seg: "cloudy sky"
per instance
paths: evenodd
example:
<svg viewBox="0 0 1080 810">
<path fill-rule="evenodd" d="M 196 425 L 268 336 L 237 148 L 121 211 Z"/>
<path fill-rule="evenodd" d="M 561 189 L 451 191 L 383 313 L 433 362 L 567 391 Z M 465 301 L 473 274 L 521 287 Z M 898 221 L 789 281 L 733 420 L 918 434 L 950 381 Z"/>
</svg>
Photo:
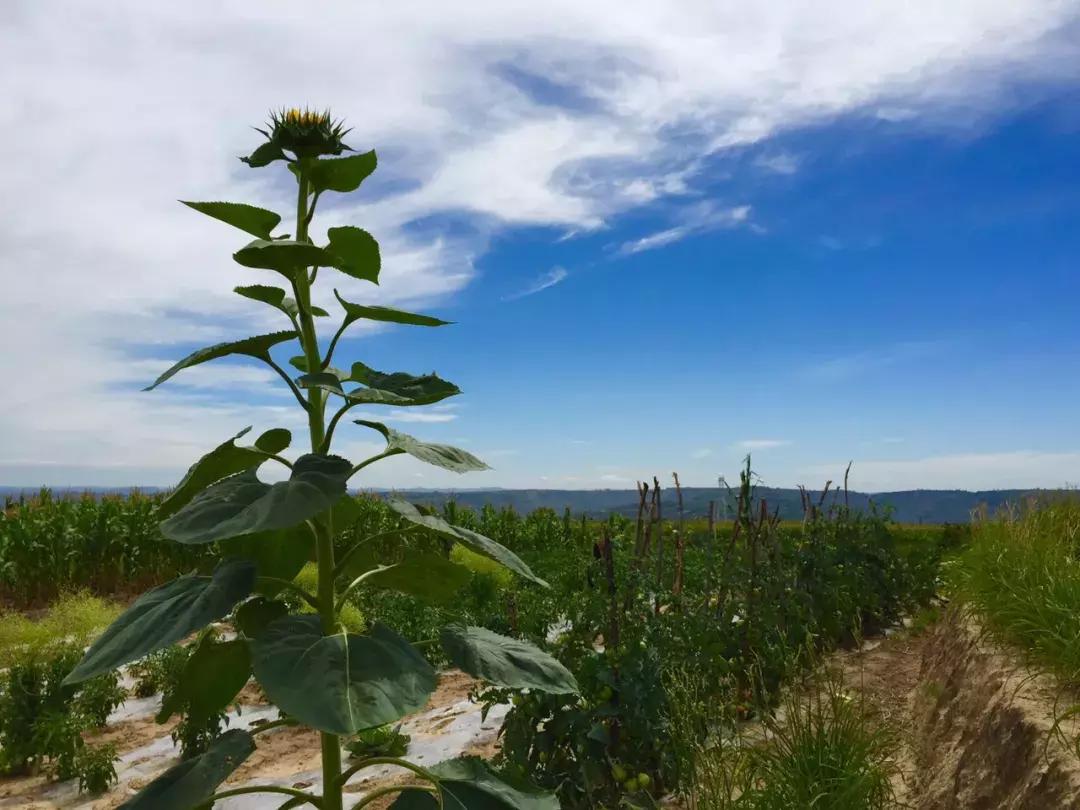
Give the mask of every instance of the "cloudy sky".
<svg viewBox="0 0 1080 810">
<path fill-rule="evenodd" d="M 0 485 L 171 485 L 197 456 L 247 425 L 304 429 L 287 391 L 260 365 L 226 363 L 188 371 L 150 394 L 138 391 L 175 359 L 202 345 L 283 327 L 268 312 L 229 291 L 236 285 L 273 282 L 230 261 L 245 236 L 176 204 L 177 199 L 248 201 L 286 213 L 294 205 L 287 171 L 249 169 L 236 159 L 259 143 L 252 127 L 281 105 L 330 106 L 353 127 L 350 144 L 379 153 L 380 168 L 358 194 L 325 207 L 315 235 L 336 224 L 360 224 L 380 239 L 384 260 L 379 287 L 339 277 L 346 298 L 431 311 L 458 323 L 450 328 L 353 330 L 340 352 L 384 370 L 437 371 L 466 392 L 438 408 L 381 413 L 397 429 L 468 448 L 496 469 L 460 478 L 400 458 L 369 469 L 358 486 L 625 487 L 637 478 L 679 470 L 685 483 L 705 485 L 733 472 L 747 451 L 769 485 L 819 484 L 854 459 L 853 486 L 864 489 L 1057 485 L 1080 481 L 1078 274 L 1080 195 L 1080 3 L 1051 0 L 680 2 L 251 3 L 6 1 L 0 6 L 3 288 L 0 292 Z M 379 447 L 359 430 L 341 432 L 341 451 L 358 460 Z"/>
</svg>

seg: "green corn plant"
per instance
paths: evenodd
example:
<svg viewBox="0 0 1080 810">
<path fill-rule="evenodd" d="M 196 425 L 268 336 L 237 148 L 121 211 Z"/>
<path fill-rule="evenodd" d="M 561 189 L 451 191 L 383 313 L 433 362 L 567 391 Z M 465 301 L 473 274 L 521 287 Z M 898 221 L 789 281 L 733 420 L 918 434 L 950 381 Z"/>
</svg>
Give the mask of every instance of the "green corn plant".
<svg viewBox="0 0 1080 810">
<path fill-rule="evenodd" d="M 122 806 L 130 810 L 208 807 L 225 797 L 258 792 L 281 795 L 285 806 L 342 810 L 345 782 L 368 765 L 396 764 L 410 771 L 417 781 L 374 790 L 352 807 L 361 808 L 396 792 L 394 808 L 556 808 L 555 796 L 506 782 L 486 763 L 468 757 L 422 768 L 401 757 L 369 757 L 342 768 L 342 741 L 360 732 L 393 723 L 424 707 L 437 685 L 437 675 L 413 644 L 386 625 L 375 624 L 365 633 L 348 632 L 339 618 L 350 597 L 366 589 L 396 590 L 434 601 L 449 601 L 468 580 L 467 569 L 412 538 L 426 534 L 485 557 L 539 587 L 548 586 L 516 554 L 482 534 L 452 524 L 403 501 L 392 501 L 398 549 L 384 561 L 370 551 L 386 545 L 347 533 L 364 511 L 346 491 L 349 480 L 373 463 L 401 453 L 457 473 L 487 468 L 477 457 L 457 448 L 424 442 L 372 421 L 355 421 L 385 439 L 385 451 L 356 462 L 330 452 L 337 429 L 354 405 L 418 407 L 461 393 L 457 387 L 434 374 L 385 373 L 360 362 L 335 366 L 334 355 L 346 330 L 359 320 L 437 328 L 449 322 L 387 307 L 358 305 L 333 292 L 345 315 L 327 342 L 315 323 L 330 313 L 313 303 L 313 286 L 332 272 L 377 285 L 381 263 L 378 243 L 367 231 L 350 226 L 328 228 L 326 245 L 313 240 L 311 226 L 317 204 L 326 194 L 355 192 L 376 167 L 375 152 L 355 153 L 341 141 L 347 131 L 327 113 L 294 109 L 272 114 L 263 143 L 242 161 L 254 169 L 284 163 L 298 185 L 293 235 L 274 235 L 282 217 L 261 207 L 227 202 L 185 202 L 188 207 L 256 237 L 232 256 L 241 266 L 274 275 L 284 287 L 259 284 L 235 288 L 240 296 L 276 309 L 288 324 L 285 329 L 197 350 L 166 370 L 147 390 L 153 389 L 184 370 L 223 357 L 245 357 L 267 364 L 284 382 L 307 417 L 309 448 L 291 460 L 284 455 L 292 442 L 290 431 L 276 427 L 241 445 L 246 428 L 199 459 L 158 508 L 162 536 L 189 547 L 216 543 L 224 557 L 213 571 L 187 574 L 145 593 L 103 633 L 64 681 L 70 686 L 138 660 L 231 615 L 239 633 L 233 640 L 205 639 L 191 656 L 173 693 L 194 719 L 221 711 L 253 676 L 283 717 L 251 730 L 227 730 L 202 753 L 168 770 Z M 471 675 L 497 686 L 562 694 L 578 692 L 573 676 L 557 661 L 532 645 L 476 627 L 456 625 L 443 628 L 438 637 L 448 660 Z M 321 733 L 322 780 L 312 791 L 275 785 L 218 788 L 255 749 L 257 736 L 276 727 L 302 724 Z M 293 580 L 310 559 L 318 565 L 317 586 L 307 587 Z M 287 479 L 267 484 L 257 474 L 264 464 L 284 466 Z M 275 358 L 289 343 L 299 350 L 288 362 L 299 373 L 294 376 Z M 314 613 L 290 613 L 288 604 L 306 603 Z M 276 598 L 288 590 L 289 603 Z"/>
</svg>

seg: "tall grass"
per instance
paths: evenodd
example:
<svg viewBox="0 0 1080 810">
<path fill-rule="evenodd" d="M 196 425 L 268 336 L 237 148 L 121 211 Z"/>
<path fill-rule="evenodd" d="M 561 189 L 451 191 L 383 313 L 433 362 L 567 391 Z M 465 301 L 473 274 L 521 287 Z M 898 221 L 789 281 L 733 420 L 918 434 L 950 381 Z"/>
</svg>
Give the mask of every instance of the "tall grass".
<svg viewBox="0 0 1080 810">
<path fill-rule="evenodd" d="M 1038 663 L 1049 668 L 1073 684 L 1080 684 L 1080 495 L 1041 502 L 1033 502 L 990 518 L 981 515 L 973 527 L 971 543 L 960 559 L 957 574 L 958 591 L 991 630 L 1028 651 Z"/>
<path fill-rule="evenodd" d="M 38 651 L 62 642 L 81 645 L 86 643 L 107 626 L 118 616 L 121 610 L 119 606 L 83 592 L 63 596 L 41 616 L 31 619 L 19 613 L 0 611 L 0 668 L 4 668 Z"/>
</svg>

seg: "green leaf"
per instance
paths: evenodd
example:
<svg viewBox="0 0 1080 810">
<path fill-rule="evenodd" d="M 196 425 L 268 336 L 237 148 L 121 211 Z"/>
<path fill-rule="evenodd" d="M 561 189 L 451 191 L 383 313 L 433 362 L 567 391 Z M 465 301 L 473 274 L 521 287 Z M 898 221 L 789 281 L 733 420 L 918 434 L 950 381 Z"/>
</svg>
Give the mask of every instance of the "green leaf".
<svg viewBox="0 0 1080 810">
<path fill-rule="evenodd" d="M 376 371 L 361 363 L 354 363 L 349 375 L 334 369 L 302 375 L 295 380 L 301 388 L 320 388 L 355 403 L 395 405 L 402 407 L 432 404 L 460 393 L 460 388 L 434 374 L 417 376 L 401 372 L 390 374 Z M 342 382 L 357 382 L 366 387 L 346 391 L 342 386 Z M 294 367 L 306 368 L 306 363 L 293 362 Z"/>
<path fill-rule="evenodd" d="M 220 784 L 247 759 L 255 749 L 254 740 L 248 732 L 235 729 L 226 732 L 210 744 L 208 750 L 200 755 L 174 766 L 148 784 L 138 794 L 121 805 L 117 810 L 187 810 L 200 804 L 213 795 Z"/>
<path fill-rule="evenodd" d="M 266 453 L 277 453 L 286 448 L 291 440 L 291 433 L 283 429 L 275 429 L 262 434 L 252 447 L 237 446 L 234 442 L 251 431 L 248 427 L 201 458 L 190 468 L 185 476 L 173 491 L 159 506 L 157 512 L 159 519 L 164 519 L 173 514 L 189 502 L 200 492 L 212 484 L 230 475 L 260 466 L 267 458 Z"/>
<path fill-rule="evenodd" d="M 255 470 L 249 470 L 222 480 L 203 491 L 177 513 L 161 524 L 161 532 L 168 539 L 187 544 L 208 543 L 260 532 L 291 528 L 331 508 L 346 491 L 346 483 L 351 472 L 351 463 L 341 457 L 306 454 L 295 461 L 289 480 L 268 484 L 259 481 Z"/>
<path fill-rule="evenodd" d="M 289 581 L 293 580 L 315 553 L 315 537 L 306 522 L 288 529 L 264 532 L 236 537 L 221 541 L 221 548 L 225 556 L 249 560 L 256 565 L 256 577 L 268 577 Z M 256 582 L 255 592 L 270 597 L 276 596 L 285 586 L 281 584 L 266 582 Z"/>
<path fill-rule="evenodd" d="M 407 434 L 398 432 L 380 423 L 363 420 L 354 420 L 356 424 L 371 428 L 381 433 L 387 441 L 387 450 L 407 454 L 427 463 L 458 473 L 491 469 L 484 462 L 466 451 L 447 445 L 423 442 Z"/>
<path fill-rule="evenodd" d="M 282 602 L 261 597 L 256 597 L 245 602 L 236 610 L 234 619 L 237 628 L 249 639 L 257 638 L 271 622 L 288 614 L 288 606 Z"/>
<path fill-rule="evenodd" d="M 308 725 L 325 732 L 344 735 L 393 722 L 424 707 L 436 684 L 436 674 L 422 656 L 404 639 L 382 625 L 376 625 L 368 636 L 341 632 L 328 636 L 322 635 L 319 617 L 310 615 L 284 617 L 273 622 L 252 643 L 255 676 L 272 702 L 287 714 Z"/>
<path fill-rule="evenodd" d="M 327 158 L 317 159 L 310 164 L 308 176 L 314 190 L 319 193 L 328 190 L 343 193 L 353 192 L 376 169 L 377 159 L 374 150 L 344 158 L 331 159 Z"/>
<path fill-rule="evenodd" d="M 261 239 L 271 239 L 271 232 L 282 221 L 279 215 L 271 211 L 251 205 L 226 202 L 193 202 L 180 200 L 184 205 L 235 227 Z"/>
<path fill-rule="evenodd" d="M 388 505 L 397 513 L 411 522 L 427 528 L 460 543 L 471 551 L 493 560 L 528 580 L 544 587 L 549 587 L 547 582 L 535 575 L 527 565 L 514 553 L 497 542 L 466 528 L 451 525 L 440 517 L 421 513 L 413 504 L 398 498 L 389 498 Z"/>
<path fill-rule="evenodd" d="M 430 316 L 418 314 L 383 306 L 365 306 L 349 302 L 342 298 L 335 288 L 334 293 L 345 312 L 344 324 L 345 328 L 358 320 L 367 320 L 408 325 L 424 326 L 433 327 L 452 324 L 451 322 Z"/>
<path fill-rule="evenodd" d="M 364 586 L 392 590 L 412 595 L 424 601 L 439 604 L 447 604 L 453 601 L 462 587 L 469 583 L 471 572 L 468 568 L 451 562 L 437 553 L 418 552 L 405 558 L 402 562 L 388 566 L 371 574 L 364 581 Z"/>
<path fill-rule="evenodd" d="M 253 151 L 251 155 L 247 157 L 241 157 L 240 160 L 253 168 L 258 168 L 263 167 L 277 160 L 285 160 L 288 158 L 277 143 L 267 142 L 261 145 Z"/>
<path fill-rule="evenodd" d="M 359 383 L 378 393 L 402 400 L 408 405 L 423 405 L 432 404 L 462 392 L 457 386 L 432 374 L 417 376 L 402 372 L 388 373 L 377 371 L 360 362 L 353 364 L 348 380 Z M 367 402 L 377 402 L 377 399 L 368 399 Z M 349 396 L 354 396 L 359 393 L 354 391 Z"/>
<path fill-rule="evenodd" d="M 247 642 L 239 639 L 220 643 L 207 636 L 198 645 L 187 661 L 176 685 L 170 694 L 170 700 L 164 703 L 156 718 L 156 722 L 163 723 L 176 712 L 185 712 L 196 722 L 211 718 L 221 712 L 234 700 L 251 676 L 251 656 Z"/>
<path fill-rule="evenodd" d="M 186 575 L 145 593 L 109 627 L 93 644 L 76 667 L 64 680 L 65 685 L 75 684 L 139 659 L 151 652 L 171 645 L 229 613 L 235 605 L 250 594 L 255 580 L 255 567 L 249 562 L 234 560 L 221 563 L 211 576 Z"/>
<path fill-rule="evenodd" d="M 326 251 L 332 254 L 337 259 L 323 264 L 334 267 L 355 278 L 372 282 L 377 284 L 381 265 L 381 259 L 378 243 L 367 231 L 353 226 L 344 226 L 327 229 L 329 241 Z"/>
<path fill-rule="evenodd" d="M 276 287 L 265 285 L 247 285 L 234 288 L 234 292 L 244 297 L 270 305 L 292 318 L 298 317 L 299 309 L 295 299 L 287 295 L 286 291 Z M 311 310 L 314 317 L 326 317 L 330 315 L 326 310 L 312 305 Z"/>
<path fill-rule="evenodd" d="M 503 636 L 481 627 L 467 627 L 459 625 L 451 625 L 442 629 L 440 636 L 442 647 L 453 664 L 468 674 L 498 686 L 515 689 L 530 689 L 555 694 L 577 693 L 579 689 L 573 675 L 554 657 L 527 642 Z"/>
<path fill-rule="evenodd" d="M 154 383 L 142 390 L 150 391 L 169 379 L 181 370 L 230 355 L 243 355 L 266 361 L 270 360 L 269 349 L 277 344 L 299 337 L 295 331 L 282 331 L 218 344 L 198 350 L 176 363 L 156 379 Z"/>
<path fill-rule="evenodd" d="M 336 266 L 340 261 L 337 257 L 325 249 L 307 242 L 300 242 L 293 240 L 255 240 L 232 255 L 234 260 L 245 267 L 273 270 L 282 274 L 291 279 L 295 272 L 314 266 Z"/>
<path fill-rule="evenodd" d="M 442 806 L 444 810 L 559 810 L 560 804 L 554 793 L 535 792 L 510 783 L 496 774 L 489 764 L 476 757 L 464 757 L 440 763 L 429 768 L 439 779 L 438 787 L 442 795 Z M 402 792 L 399 797 L 391 806 L 391 810 L 434 810 L 440 806 L 438 801 L 430 792 L 411 789 Z"/>
</svg>

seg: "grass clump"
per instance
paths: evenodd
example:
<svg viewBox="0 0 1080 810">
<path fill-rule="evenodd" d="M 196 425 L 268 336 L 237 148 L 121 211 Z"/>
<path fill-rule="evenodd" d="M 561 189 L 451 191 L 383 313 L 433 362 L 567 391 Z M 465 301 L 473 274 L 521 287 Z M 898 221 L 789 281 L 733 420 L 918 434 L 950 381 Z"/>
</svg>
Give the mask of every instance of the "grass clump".
<svg viewBox="0 0 1080 810">
<path fill-rule="evenodd" d="M 62 642 L 68 642 L 85 645 L 93 637 L 112 622 L 121 613 L 121 607 L 83 591 L 63 596 L 40 617 L 32 619 L 20 613 L 10 612 L 0 614 L 0 668 L 7 667 L 29 654 Z"/>
<path fill-rule="evenodd" d="M 961 559 L 957 571 L 957 587 L 965 602 L 978 613 L 989 629 L 1029 652 L 1033 658 L 1073 684 L 1080 682 L 1080 497 L 1073 496 L 1039 503 L 1032 501 L 1020 508 L 1006 511 L 991 519 L 984 515 L 976 520 L 970 544 Z"/>
</svg>

